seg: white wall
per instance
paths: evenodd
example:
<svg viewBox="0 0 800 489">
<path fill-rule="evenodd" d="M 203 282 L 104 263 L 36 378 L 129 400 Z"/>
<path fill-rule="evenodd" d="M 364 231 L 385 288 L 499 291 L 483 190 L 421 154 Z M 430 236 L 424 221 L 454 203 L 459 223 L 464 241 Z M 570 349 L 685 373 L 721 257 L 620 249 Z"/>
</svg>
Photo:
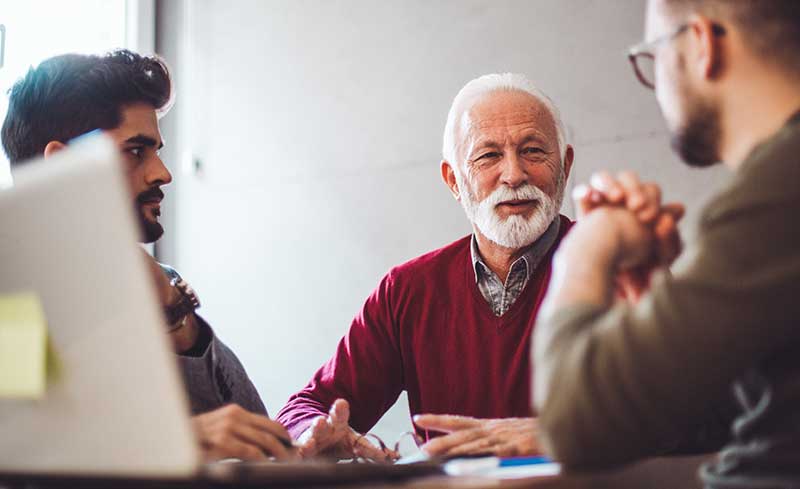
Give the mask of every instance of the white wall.
<svg viewBox="0 0 800 489">
<path fill-rule="evenodd" d="M 664 183 L 667 195 L 695 206 L 711 191 L 721 171 L 692 172 L 674 161 L 653 95 L 637 83 L 624 55 L 626 47 L 640 40 L 644 2 L 587 0 L 451 1 L 404 0 L 288 1 L 250 1 L 192 0 L 188 9 L 160 6 L 160 50 L 174 54 L 178 28 L 189 40 L 177 74 L 182 88 L 175 111 L 165 119 L 167 141 L 176 142 L 168 154 L 177 169 L 180 152 L 190 152 L 204 165 L 202 175 L 178 170 L 172 193 L 174 221 L 161 248 L 195 287 L 204 303 L 203 313 L 243 361 L 272 414 L 277 412 L 290 394 L 302 387 L 332 351 L 367 295 L 390 267 L 469 233 L 468 222 L 439 179 L 441 133 L 451 99 L 466 80 L 491 71 L 519 71 L 527 74 L 560 105 L 577 152 L 572 182 L 586 180 L 592 170 L 631 168 Z M 374 431 L 389 438 L 408 427 L 407 407 L 403 399 Z"/>
</svg>

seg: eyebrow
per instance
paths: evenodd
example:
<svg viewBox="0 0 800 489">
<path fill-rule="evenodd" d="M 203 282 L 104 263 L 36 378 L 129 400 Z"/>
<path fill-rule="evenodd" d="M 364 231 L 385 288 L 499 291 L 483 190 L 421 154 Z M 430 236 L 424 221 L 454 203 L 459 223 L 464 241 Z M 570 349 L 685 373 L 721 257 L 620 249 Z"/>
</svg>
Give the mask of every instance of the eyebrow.
<svg viewBox="0 0 800 489">
<path fill-rule="evenodd" d="M 478 153 L 480 153 L 485 150 L 496 149 L 503 145 L 492 139 L 485 139 L 477 142 L 473 147 L 468 156 L 469 158 L 473 157 Z M 533 142 L 545 146 L 549 145 L 547 139 L 536 133 L 532 133 L 523 137 L 520 141 L 518 145 L 521 146 L 525 144 Z"/>
<path fill-rule="evenodd" d="M 498 142 L 492 139 L 483 139 L 478 141 L 474 144 L 470 150 L 470 155 L 473 155 L 482 151 L 489 149 L 496 149 L 502 146 Z"/>
<path fill-rule="evenodd" d="M 125 143 L 138 144 L 150 147 L 156 147 L 156 149 L 160 149 L 164 146 L 163 142 L 159 142 L 155 139 L 151 137 L 147 136 L 143 134 L 138 134 L 125 140 Z"/>
<path fill-rule="evenodd" d="M 523 145 L 527 143 L 533 142 L 542 145 L 549 145 L 550 143 L 546 137 L 543 137 L 538 134 L 532 133 L 522 138 L 519 145 Z"/>
</svg>

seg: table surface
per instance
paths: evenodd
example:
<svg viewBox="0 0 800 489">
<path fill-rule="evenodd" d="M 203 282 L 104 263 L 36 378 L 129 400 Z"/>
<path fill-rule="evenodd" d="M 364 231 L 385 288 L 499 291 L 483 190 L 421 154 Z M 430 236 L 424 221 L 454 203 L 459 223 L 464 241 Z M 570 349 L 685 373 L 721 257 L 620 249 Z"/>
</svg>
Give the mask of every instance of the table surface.
<svg viewBox="0 0 800 489">
<path fill-rule="evenodd" d="M 338 489 L 431 489 L 516 489 L 520 488 L 545 489 L 698 489 L 702 487 L 697 477 L 697 468 L 703 462 L 709 459 L 709 455 L 688 457 L 669 457 L 652 459 L 617 470 L 601 473 L 505 480 L 500 480 L 477 477 L 455 477 L 439 476 L 425 477 L 404 482 L 382 483 L 371 482 L 367 484 L 315 486 L 320 489 L 327 487 Z M 233 489 L 235 484 L 214 484 L 207 481 L 157 481 L 124 479 L 46 478 L 20 475 L 10 479 L 0 476 L 0 489 L 40 489 L 84 488 L 91 489 L 108 488 L 131 489 Z M 273 489 L 273 485 L 263 486 Z M 296 485 L 296 488 L 309 486 Z M 249 488 L 258 487 L 250 484 Z"/>
<path fill-rule="evenodd" d="M 544 477 L 529 479 L 503 480 L 488 480 L 477 477 L 432 477 L 411 481 L 401 485 L 402 489 L 512 489 L 523 488 L 548 489 L 701 489 L 702 485 L 697 476 L 697 470 L 700 464 L 710 459 L 710 455 L 688 457 L 668 457 L 648 460 L 619 470 L 581 475 L 562 475 L 554 477 Z M 381 489 L 397 488 L 398 486 L 385 485 Z"/>
</svg>

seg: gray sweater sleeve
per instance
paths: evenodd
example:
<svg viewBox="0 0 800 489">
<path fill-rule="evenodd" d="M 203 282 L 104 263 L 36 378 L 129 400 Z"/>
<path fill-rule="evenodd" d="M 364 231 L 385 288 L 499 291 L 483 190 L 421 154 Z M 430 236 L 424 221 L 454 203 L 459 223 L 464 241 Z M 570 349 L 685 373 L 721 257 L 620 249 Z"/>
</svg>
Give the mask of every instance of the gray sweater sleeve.
<svg viewBox="0 0 800 489">
<path fill-rule="evenodd" d="M 178 361 L 187 391 L 190 403 L 192 415 L 208 412 L 228 404 L 234 403 L 254 413 L 267 415 L 266 409 L 244 368 L 236 356 L 215 334 L 213 330 L 203 318 L 195 314 L 200 330 L 199 341 L 206 341 L 205 349 L 198 355 L 177 355 Z M 180 274 L 173 268 L 164 264 L 160 264 L 163 271 L 171 279 L 175 278 L 180 279 Z"/>
<path fill-rule="evenodd" d="M 237 404 L 251 412 L 267 415 L 266 409 L 244 368 L 234 353 L 216 336 L 211 328 L 200 316 L 196 316 L 201 328 L 206 328 L 211 337 L 207 347 L 201 356 L 177 355 L 179 363 L 186 387 L 193 415 L 204 413 L 232 403 Z"/>
</svg>

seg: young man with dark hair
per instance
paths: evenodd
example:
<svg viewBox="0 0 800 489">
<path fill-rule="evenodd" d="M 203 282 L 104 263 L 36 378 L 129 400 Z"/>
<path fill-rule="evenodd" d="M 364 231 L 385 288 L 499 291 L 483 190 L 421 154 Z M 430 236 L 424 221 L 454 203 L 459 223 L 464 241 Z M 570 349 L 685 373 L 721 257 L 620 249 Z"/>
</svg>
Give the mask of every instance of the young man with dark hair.
<svg viewBox="0 0 800 489">
<path fill-rule="evenodd" d="M 667 452 L 698 434 L 696 423 L 733 394 L 735 408 L 721 439 L 706 448 L 723 449 L 717 461 L 700 469 L 706 488 L 800 488 L 800 228 L 796 223 L 800 205 L 800 5 L 797 0 L 649 0 L 646 26 L 647 40 L 629 53 L 640 82 L 654 89 L 678 153 L 691 166 L 707 166 L 723 160 L 735 175 L 703 212 L 696 239 L 688 245 L 672 276 L 658 276 L 637 304 L 612 302 L 613 279 L 626 270 L 648 266 L 656 248 L 652 228 L 641 225 L 619 198 L 616 205 L 592 205 L 594 190 L 641 197 L 640 183 L 630 173 L 616 179 L 606 174 L 591 180 L 599 189 L 584 188 L 577 205 L 587 212 L 563 242 L 555 258 L 552 277 L 535 334 L 535 396 L 545 450 L 572 470 L 605 467 Z M 653 70 L 645 71 L 642 61 L 654 62 Z"/>
<path fill-rule="evenodd" d="M 150 243 L 159 239 L 164 231 L 159 221 L 160 203 L 164 196 L 161 187 L 170 183 L 172 176 L 160 158 L 159 151 L 163 144 L 157 119 L 169 109 L 172 98 L 172 85 L 167 65 L 158 57 L 145 57 L 124 49 L 101 56 L 70 54 L 50 58 L 31 70 L 11 88 L 7 115 L 2 130 L 3 145 L 13 167 L 42 154 L 46 158 L 65 147 L 73 138 L 94 130 L 101 130 L 115 141 L 119 147 L 143 242 Z M 165 312 L 167 330 L 180 364 L 189 396 L 195 429 L 205 457 L 210 460 L 222 458 L 263 459 L 270 455 L 285 458 L 291 455 L 284 446 L 290 437 L 281 425 L 269 419 L 263 404 L 238 359 L 215 335 L 211 328 L 194 310 L 200 305 L 194 292 L 171 267 L 159 264 L 149 256 L 145 255 Z"/>
</svg>

